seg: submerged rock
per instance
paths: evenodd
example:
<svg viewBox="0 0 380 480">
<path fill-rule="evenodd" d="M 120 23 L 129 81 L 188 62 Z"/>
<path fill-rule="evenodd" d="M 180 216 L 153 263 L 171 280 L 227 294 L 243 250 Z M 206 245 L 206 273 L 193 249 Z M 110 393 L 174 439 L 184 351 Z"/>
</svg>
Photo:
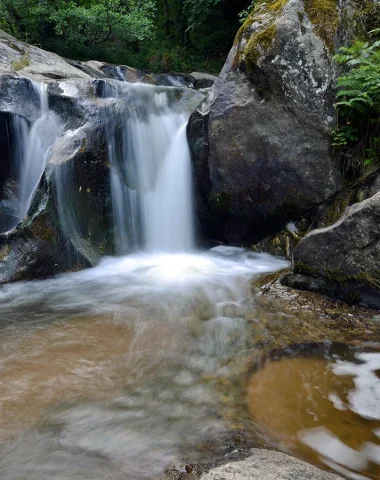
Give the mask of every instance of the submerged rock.
<svg viewBox="0 0 380 480">
<path fill-rule="evenodd" d="M 342 478 L 334 474 L 322 471 L 318 468 L 285 454 L 273 451 L 262 449 L 252 449 L 253 455 L 244 460 L 230 463 L 214 469 L 207 473 L 201 476 L 201 480 L 279 480 L 287 480 L 291 478 L 293 480 L 338 480 Z"/>
<path fill-rule="evenodd" d="M 380 248 L 380 192 L 370 198 L 349 207 L 338 221 L 329 227 L 313 230 L 299 243 L 294 252 L 294 273 L 283 276 L 282 283 L 296 288 L 317 291 L 344 299 L 352 303 L 360 303 L 371 307 L 380 308 L 380 272 L 379 268 Z"/>
<path fill-rule="evenodd" d="M 237 35 L 234 44 L 222 71 L 208 97 L 190 119 L 188 134 L 194 163 L 199 219 L 203 238 L 224 242 L 251 243 L 281 230 L 289 220 L 297 220 L 303 212 L 325 200 L 342 188 L 342 179 L 335 162 L 330 153 L 329 133 L 334 121 L 334 91 L 337 73 L 332 57 L 334 51 L 340 44 L 344 35 L 342 26 L 349 10 L 337 7 L 337 2 L 327 2 L 330 8 L 322 12 L 322 24 L 316 19 L 313 1 L 289 0 L 273 0 L 268 2 L 259 2 Z"/>
</svg>

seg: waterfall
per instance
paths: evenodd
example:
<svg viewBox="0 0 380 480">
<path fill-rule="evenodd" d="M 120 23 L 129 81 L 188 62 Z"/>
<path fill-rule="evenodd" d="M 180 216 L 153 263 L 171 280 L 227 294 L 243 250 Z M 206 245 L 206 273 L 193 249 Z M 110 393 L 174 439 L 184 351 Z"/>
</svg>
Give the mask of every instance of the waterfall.
<svg viewBox="0 0 380 480">
<path fill-rule="evenodd" d="M 12 174 L 13 180 L 18 183 L 16 206 L 13 207 L 13 213 L 14 221 L 10 228 L 15 227 L 24 219 L 28 212 L 37 189 L 50 156 L 51 151 L 51 147 L 55 141 L 61 134 L 61 125 L 56 115 L 49 110 L 47 90 L 47 84 L 43 83 L 38 83 L 31 81 L 33 92 L 37 97 L 39 101 L 39 114 L 36 120 L 29 126 L 27 122 L 23 117 L 16 115 L 13 116 L 11 125 L 14 140 L 12 165 L 13 169 Z"/>
<path fill-rule="evenodd" d="M 171 106 L 178 100 L 179 90 L 174 88 L 121 84 L 116 83 L 106 85 L 105 96 L 111 99 L 105 118 L 105 125 L 109 157 L 112 168 L 111 181 L 115 243 L 119 254 L 124 254 L 137 249 L 152 251 L 178 252 L 191 250 L 194 246 L 194 229 L 193 225 L 191 168 L 190 155 L 186 135 L 186 127 L 191 108 L 186 109 L 183 104 L 180 109 Z"/>
<path fill-rule="evenodd" d="M 23 159 L 21 163 L 19 182 L 19 217 L 21 221 L 27 214 L 33 198 L 47 164 L 51 151 L 51 147 L 55 141 L 61 134 L 61 126 L 57 117 L 53 112 L 49 110 L 48 102 L 47 87 L 47 83 L 31 83 L 39 99 L 40 105 L 40 114 L 36 121 L 32 124 L 28 135 L 24 137 L 25 145 L 23 148 Z"/>
</svg>

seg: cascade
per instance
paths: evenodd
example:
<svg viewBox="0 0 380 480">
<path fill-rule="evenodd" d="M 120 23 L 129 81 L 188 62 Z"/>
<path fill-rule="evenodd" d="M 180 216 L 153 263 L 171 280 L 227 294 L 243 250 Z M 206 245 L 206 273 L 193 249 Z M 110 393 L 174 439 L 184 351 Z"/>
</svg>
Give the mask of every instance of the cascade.
<svg viewBox="0 0 380 480">
<path fill-rule="evenodd" d="M 16 140 L 13 155 L 13 180 L 18 183 L 17 204 L 14 208 L 13 215 L 15 220 L 12 229 L 24 219 L 28 212 L 44 171 L 49 160 L 52 145 L 61 133 L 61 126 L 57 116 L 53 112 L 49 110 L 47 90 L 47 84 L 31 81 L 31 85 L 39 100 L 40 110 L 38 118 L 29 126 L 25 119 L 17 115 L 12 118 L 12 123 L 13 135 Z"/>
<path fill-rule="evenodd" d="M 111 179 L 115 241 L 118 253 L 122 254 L 139 249 L 150 251 L 180 252 L 192 250 L 194 243 L 190 155 L 186 135 L 186 125 L 192 108 L 181 105 L 180 111 L 171 105 L 178 97 L 179 90 L 173 88 L 148 86 L 114 82 L 105 85 L 104 96 L 111 99 L 105 115 L 105 126 L 110 162 L 112 166 Z"/>
</svg>

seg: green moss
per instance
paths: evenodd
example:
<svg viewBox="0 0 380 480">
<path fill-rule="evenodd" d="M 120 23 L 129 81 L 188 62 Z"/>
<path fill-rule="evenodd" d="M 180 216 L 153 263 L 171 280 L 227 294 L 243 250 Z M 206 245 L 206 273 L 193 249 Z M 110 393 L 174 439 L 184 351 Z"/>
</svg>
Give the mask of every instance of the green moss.
<svg viewBox="0 0 380 480">
<path fill-rule="evenodd" d="M 87 152 L 87 139 L 85 138 L 83 138 L 81 144 L 80 150 L 79 151 L 80 153 L 84 153 Z"/>
<path fill-rule="evenodd" d="M 330 281 L 334 283 L 337 283 L 341 285 L 345 283 L 347 279 L 347 277 L 341 270 L 332 268 L 328 268 L 324 269 L 324 276 Z"/>
<path fill-rule="evenodd" d="M 33 235 L 37 238 L 45 241 L 51 243 L 49 244 L 56 245 L 56 233 L 51 225 L 50 226 L 44 214 L 43 215 L 34 219 L 31 226 L 31 231 Z"/>
<path fill-rule="evenodd" d="M 272 20 L 269 24 L 263 25 L 263 29 L 259 32 L 253 33 L 244 52 L 248 67 L 255 64 L 260 56 L 260 51 L 256 48 L 261 46 L 264 50 L 269 47 L 276 33 L 275 18 L 282 10 L 289 0 L 269 0 L 263 1 L 257 3 L 255 8 L 247 18 L 235 37 L 235 45 L 239 44 L 244 34 L 248 31 L 250 26 L 256 21 L 259 20 L 260 15 L 271 14 Z"/>
<path fill-rule="evenodd" d="M 380 289 L 380 280 L 374 276 L 369 274 L 365 272 L 360 272 L 351 276 L 350 275 L 349 280 L 354 280 L 365 284 L 375 289 Z"/>
<path fill-rule="evenodd" d="M 282 11 L 283 7 L 288 3 L 288 0 L 276 0 L 271 2 L 272 1 L 265 2 L 266 5 L 268 9 L 274 12 L 277 12 Z"/>
<path fill-rule="evenodd" d="M 316 277 L 317 275 L 317 270 L 312 267 L 309 265 L 303 262 L 297 261 L 295 264 L 294 269 L 294 273 L 299 274 L 308 275 L 306 276 Z"/>
<path fill-rule="evenodd" d="M 351 205 L 356 202 L 356 192 L 351 190 L 347 190 L 338 195 L 333 201 L 326 209 L 323 213 L 318 221 L 318 227 L 326 227 L 331 225 L 337 222 L 342 216 L 347 208 Z"/>
<path fill-rule="evenodd" d="M 314 29 L 318 36 L 322 38 L 330 51 L 334 51 L 334 39 L 340 22 L 339 17 L 338 4 L 337 0 L 304 0 L 305 10 L 311 22 L 314 26 Z"/>
<path fill-rule="evenodd" d="M 25 54 L 21 56 L 11 64 L 12 71 L 15 72 L 16 72 L 25 68 L 30 65 L 31 61 L 28 53 L 25 53 Z"/>
<path fill-rule="evenodd" d="M 262 50 L 267 50 L 271 45 L 274 38 L 276 34 L 277 29 L 275 24 L 272 24 L 265 29 L 259 32 L 252 35 L 245 50 L 245 57 L 247 65 L 249 69 L 256 65 L 258 60 L 262 54 Z"/>
<path fill-rule="evenodd" d="M 338 284 L 342 286 L 348 283 L 353 281 L 361 283 L 371 288 L 380 289 L 380 279 L 374 276 L 365 272 L 358 272 L 354 274 L 348 275 L 338 269 L 326 268 L 323 273 L 326 278 L 332 282 Z"/>
</svg>

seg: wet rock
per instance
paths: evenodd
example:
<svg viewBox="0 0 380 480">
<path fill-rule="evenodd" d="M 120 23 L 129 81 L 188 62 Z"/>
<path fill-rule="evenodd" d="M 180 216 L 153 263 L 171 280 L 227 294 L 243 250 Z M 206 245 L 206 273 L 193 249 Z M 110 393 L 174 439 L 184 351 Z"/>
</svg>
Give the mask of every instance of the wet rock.
<svg viewBox="0 0 380 480">
<path fill-rule="evenodd" d="M 313 230 L 299 243 L 294 252 L 294 273 L 285 275 L 281 280 L 284 284 L 297 288 L 321 292 L 333 296 L 341 298 L 351 303 L 359 303 L 371 307 L 380 308 L 380 279 L 378 263 L 380 256 L 380 192 L 372 197 L 349 207 L 338 221 L 329 227 Z"/>
<path fill-rule="evenodd" d="M 0 183 L 1 193 L 1 232 L 11 231 L 0 237 L 0 244 L 9 251 L 0 262 L 0 282 L 5 282 L 45 277 L 64 271 L 96 264 L 103 255 L 113 253 L 110 226 L 111 210 L 109 173 L 102 121 L 102 111 L 104 104 L 95 94 L 93 80 L 80 78 L 48 82 L 49 107 L 56 115 L 64 129 L 62 136 L 54 145 L 51 151 L 50 159 L 32 207 L 27 217 L 14 229 L 18 222 L 12 221 L 12 202 L 17 204 L 18 173 L 12 153 L 18 139 L 13 135 L 12 120 L 18 116 L 30 126 L 40 115 L 40 101 L 31 79 L 9 75 L 0 77 L 1 92 L 0 97 L 0 128 L 6 128 L 8 133 L 5 142 L 0 143 L 1 152 L 5 160 Z"/>
<path fill-rule="evenodd" d="M 242 461 L 230 463 L 214 469 L 207 473 L 201 476 L 201 480 L 287 480 L 291 478 L 293 480 L 338 480 L 342 477 L 329 473 L 325 472 L 309 464 L 282 453 L 262 449 L 251 449 L 253 455 Z"/>
<path fill-rule="evenodd" d="M 212 87 L 217 79 L 217 77 L 213 75 L 205 73 L 197 72 L 193 72 L 189 75 L 194 79 L 193 84 L 194 82 L 194 88 L 199 89 L 209 88 Z"/>
<path fill-rule="evenodd" d="M 65 270 L 69 267 L 68 253 L 66 247 L 66 241 L 61 233 L 58 221 L 58 216 L 49 185 L 45 182 L 41 187 L 32 205 L 29 215 L 18 227 L 7 234 L 0 235 L 0 284 L 24 280 L 29 280 L 48 277 Z"/>
<path fill-rule="evenodd" d="M 252 243 L 281 231 L 288 221 L 299 219 L 303 212 L 327 199 L 342 188 L 342 180 L 336 164 L 330 153 L 329 134 L 334 117 L 334 90 L 337 74 L 332 55 L 341 42 L 343 34 L 338 26 L 349 10 L 333 8 L 322 29 L 301 0 L 285 1 L 259 2 L 239 32 L 223 69 L 207 98 L 190 119 L 188 134 L 191 147 L 195 174 L 198 216 L 203 239 L 233 243 Z"/>
</svg>

